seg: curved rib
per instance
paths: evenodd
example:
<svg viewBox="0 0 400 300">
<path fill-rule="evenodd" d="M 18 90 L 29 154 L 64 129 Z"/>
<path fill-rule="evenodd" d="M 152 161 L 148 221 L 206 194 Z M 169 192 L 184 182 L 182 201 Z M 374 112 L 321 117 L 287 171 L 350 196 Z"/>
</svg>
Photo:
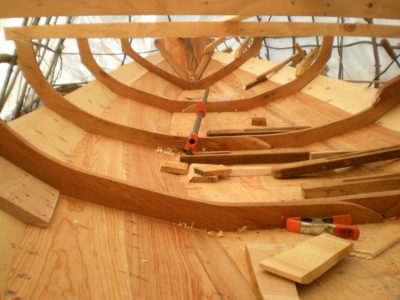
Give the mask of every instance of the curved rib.
<svg viewBox="0 0 400 300">
<path fill-rule="evenodd" d="M 98 118 L 82 110 L 69 102 L 52 88 L 47 82 L 39 69 L 34 55 L 31 41 L 22 39 L 15 40 L 21 69 L 28 81 L 48 107 L 85 130 L 93 133 L 134 143 L 149 146 L 164 146 L 173 147 L 177 144 L 182 145 L 186 143 L 186 137 L 170 136 L 133 128 Z M 383 86 L 379 102 L 362 112 L 345 119 L 314 128 L 297 132 L 262 136 L 262 135 L 253 136 L 231 137 L 199 138 L 199 146 L 208 150 L 230 150 L 263 149 L 269 148 L 269 144 L 275 147 L 297 147 L 328 138 L 337 134 L 341 134 L 373 123 L 399 103 L 400 87 L 400 75 Z"/>
<path fill-rule="evenodd" d="M 172 136 L 151 132 L 130 127 L 99 118 L 79 108 L 67 100 L 52 88 L 43 76 L 43 75 L 37 64 L 33 50 L 32 41 L 21 36 L 21 38 L 15 41 L 18 59 L 20 67 L 23 72 L 25 77 L 44 103 L 51 109 L 80 127 L 89 132 L 137 144 L 154 147 L 161 146 L 175 147 L 175 145 L 185 145 L 187 137 Z M 211 150 L 224 150 L 267 149 L 271 146 L 256 137 L 243 137 L 239 138 L 225 137 L 220 137 L 216 138 L 201 138 L 202 143 L 201 146 Z"/>
<path fill-rule="evenodd" d="M 184 198 L 178 195 L 151 190 L 141 186 L 131 185 L 125 182 L 96 174 L 64 163 L 49 156 L 33 146 L 9 128 L 5 123 L 0 121 L 0 154 L 7 159 L 33 175 L 56 188 L 63 194 L 89 201 L 150 216 L 177 223 L 183 222 L 202 229 L 206 228 L 210 230 L 235 230 L 246 225 L 250 229 L 265 228 L 273 226 L 284 226 L 285 217 L 304 216 L 313 217 L 336 214 L 351 214 L 355 223 L 365 223 L 382 222 L 382 217 L 374 211 L 359 205 L 343 201 L 297 201 L 273 203 L 219 203 L 201 200 L 188 197 Z"/>
<path fill-rule="evenodd" d="M 240 58 L 233 61 L 219 70 L 205 78 L 195 81 L 190 81 L 184 80 L 166 71 L 151 63 L 147 60 L 143 58 L 137 53 L 133 50 L 130 44 L 128 39 L 121 39 L 121 43 L 123 52 L 142 66 L 148 70 L 167 80 L 183 89 L 189 90 L 194 89 L 204 89 L 208 87 L 217 81 L 228 75 L 239 67 L 251 58 L 258 53 L 261 46 L 262 38 L 254 38 L 252 45 Z"/>
<path fill-rule="evenodd" d="M 286 84 L 265 92 L 256 96 L 249 98 L 237 100 L 223 101 L 208 101 L 206 105 L 209 112 L 242 111 L 246 111 L 253 108 L 264 105 L 273 100 L 290 95 L 299 91 L 319 74 L 321 70 L 329 60 L 331 53 L 333 41 L 333 37 L 324 37 L 319 55 L 310 68 L 301 76 Z M 160 97 L 135 89 L 120 82 L 109 75 L 103 70 L 99 66 L 95 61 L 91 52 L 87 39 L 78 39 L 78 44 L 82 62 L 95 77 L 98 80 L 105 85 L 112 91 L 117 94 L 137 101 L 143 103 L 161 108 L 171 112 L 180 112 L 184 111 L 189 112 L 188 108 L 194 108 L 193 101 L 179 101 Z"/>
</svg>

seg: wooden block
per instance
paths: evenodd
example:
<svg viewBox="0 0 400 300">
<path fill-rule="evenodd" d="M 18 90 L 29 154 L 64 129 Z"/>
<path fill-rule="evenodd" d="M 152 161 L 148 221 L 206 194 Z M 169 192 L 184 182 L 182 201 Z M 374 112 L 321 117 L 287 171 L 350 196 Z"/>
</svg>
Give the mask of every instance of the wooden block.
<svg viewBox="0 0 400 300">
<path fill-rule="evenodd" d="M 361 229 L 361 234 L 359 240 L 354 242 L 354 248 L 350 255 L 362 258 L 371 259 L 376 257 L 383 252 L 388 249 L 395 244 L 400 241 L 400 222 L 396 221 L 388 221 L 383 229 L 374 230 L 370 231 L 368 235 L 363 235 L 363 231 Z"/>
<path fill-rule="evenodd" d="M 229 177 L 252 176 L 260 176 L 271 175 L 271 166 L 231 166 L 231 172 L 229 175 Z"/>
<path fill-rule="evenodd" d="M 204 155 L 180 155 L 180 161 L 190 163 L 213 164 L 222 164 L 226 165 L 237 164 L 252 164 L 275 163 L 282 163 L 303 161 L 309 159 L 309 151 L 289 152 L 280 152 L 262 151 L 258 151 L 253 153 L 247 153 L 239 152 L 226 154 Z"/>
<path fill-rule="evenodd" d="M 357 151 L 325 151 L 321 152 L 310 152 L 310 160 L 313 159 L 317 159 L 334 156 L 337 155 L 352 153 L 354 153 Z"/>
<path fill-rule="evenodd" d="M 380 176 L 372 176 L 354 177 L 337 180 L 333 180 L 326 182 L 315 182 L 303 183 L 301 186 L 304 198 L 331 197 L 354 194 L 378 192 L 392 190 L 400 190 L 400 173 L 394 173 L 390 174 L 384 174 Z"/>
<path fill-rule="evenodd" d="M 299 244 L 293 248 L 275 255 L 262 261 L 260 265 L 264 270 L 294 281 L 304 284 L 309 284 L 319 277 L 349 254 L 353 248 L 353 244 L 346 240 L 324 233 Z"/>
<path fill-rule="evenodd" d="M 37 226 L 46 227 L 52 218 L 54 210 L 58 201 L 59 191 L 30 175 L 1 157 L 0 158 L 0 208 L 22 221 L 26 223 L 32 224 Z"/>
<path fill-rule="evenodd" d="M 193 183 L 214 183 L 219 181 L 219 177 L 217 176 L 202 176 L 195 173 L 194 168 L 202 165 L 198 164 L 191 164 L 189 168 L 188 175 L 187 173 L 188 182 Z"/>
<path fill-rule="evenodd" d="M 304 162 L 298 162 L 280 166 L 272 169 L 272 173 L 275 178 L 288 178 L 316 172 L 352 166 L 357 166 L 368 163 L 398 158 L 400 157 L 400 146 L 395 146 L 377 149 L 366 151 L 362 151 L 354 153 L 338 155 L 330 157 L 306 161 Z"/>
<path fill-rule="evenodd" d="M 319 52 L 319 49 L 317 48 L 313 48 L 306 56 L 297 67 L 296 70 L 296 77 L 298 77 L 302 76 L 314 60 L 317 56 Z"/>
<path fill-rule="evenodd" d="M 264 271 L 260 266 L 259 263 L 271 256 L 283 251 L 287 250 L 287 246 L 276 244 L 266 244 L 268 245 L 251 243 L 246 245 L 245 251 L 246 255 L 246 259 L 249 267 L 251 280 L 257 292 L 260 299 L 268 300 L 279 299 L 292 300 L 299 299 L 295 283 L 286 279 Z"/>
<path fill-rule="evenodd" d="M 188 166 L 190 166 L 186 163 L 173 161 L 162 161 L 161 164 L 161 172 L 171 173 L 175 174 L 186 175 L 188 172 Z"/>
<path fill-rule="evenodd" d="M 251 125 L 256 126 L 265 126 L 267 125 L 266 118 L 264 117 L 252 117 Z"/>
<path fill-rule="evenodd" d="M 203 166 L 198 166 L 194 167 L 194 172 L 202 176 L 216 176 L 214 175 L 221 176 L 227 176 L 231 173 L 231 169 L 230 168 L 223 165 L 201 165 Z"/>
</svg>

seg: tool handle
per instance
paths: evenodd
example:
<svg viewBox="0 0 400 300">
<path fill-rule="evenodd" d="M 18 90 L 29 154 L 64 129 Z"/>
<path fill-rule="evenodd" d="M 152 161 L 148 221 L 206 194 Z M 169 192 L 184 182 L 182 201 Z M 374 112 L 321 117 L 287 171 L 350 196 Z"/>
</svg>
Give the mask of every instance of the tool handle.
<svg viewBox="0 0 400 300">
<path fill-rule="evenodd" d="M 201 102 L 197 102 L 196 105 L 196 112 L 197 116 L 201 111 L 203 113 L 202 116 L 203 119 L 206 115 L 206 111 L 207 112 L 205 103 Z"/>
<path fill-rule="evenodd" d="M 346 239 L 358 240 L 360 233 L 358 228 L 354 226 L 345 225 L 339 224 L 335 224 L 334 233 L 335 236 L 340 237 Z"/>
</svg>

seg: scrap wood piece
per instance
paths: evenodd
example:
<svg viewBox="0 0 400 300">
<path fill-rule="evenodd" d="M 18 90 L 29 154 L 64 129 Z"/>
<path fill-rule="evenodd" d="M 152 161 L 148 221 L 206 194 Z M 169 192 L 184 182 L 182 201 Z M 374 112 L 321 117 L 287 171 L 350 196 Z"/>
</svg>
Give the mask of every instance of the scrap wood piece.
<svg viewBox="0 0 400 300">
<path fill-rule="evenodd" d="M 265 126 L 267 125 L 266 118 L 264 117 L 253 117 L 252 116 L 251 125 L 256 126 Z"/>
<path fill-rule="evenodd" d="M 231 173 L 227 176 L 231 177 L 252 176 L 260 176 L 271 175 L 271 166 L 231 166 Z"/>
<path fill-rule="evenodd" d="M 393 146 L 366 151 L 362 151 L 348 154 L 338 155 L 330 157 L 288 164 L 281 166 L 272 169 L 272 173 L 275 178 L 287 178 L 294 177 L 306 174 L 352 166 L 359 166 L 363 164 L 398 158 L 400 157 L 400 146 Z"/>
<path fill-rule="evenodd" d="M 250 243 L 246 244 L 245 251 L 246 259 L 249 267 L 251 280 L 260 298 L 265 300 L 280 299 L 291 300 L 300 299 L 298 295 L 295 283 L 286 279 L 264 271 L 260 266 L 259 263 L 265 259 L 280 252 L 287 250 L 287 246 L 276 244 L 262 244 Z"/>
<path fill-rule="evenodd" d="M 188 166 L 190 166 L 186 163 L 174 161 L 162 161 L 161 164 L 161 169 L 160 167 L 161 172 L 171 173 L 176 174 L 182 175 L 186 175 L 188 171 Z"/>
<path fill-rule="evenodd" d="M 202 176 L 228 176 L 231 172 L 231 168 L 227 167 L 223 165 L 198 165 L 194 167 L 194 172 Z"/>
<path fill-rule="evenodd" d="M 59 191 L 22 170 L 0 156 L 0 208 L 10 214 L 22 221 L 31 224 L 42 227 L 46 227 L 49 223 L 52 217 L 58 201 Z"/>
<path fill-rule="evenodd" d="M 296 77 L 299 77 L 303 75 L 308 68 L 318 55 L 319 53 L 319 49 L 317 48 L 313 48 L 300 63 L 297 67 L 296 70 L 296 74 L 295 72 Z"/>
<path fill-rule="evenodd" d="M 312 128 L 309 126 L 293 126 L 289 127 L 274 127 L 256 128 L 234 129 L 218 129 L 208 130 L 206 135 L 210 137 L 215 136 L 228 136 L 251 135 L 259 135 L 274 134 L 281 133 L 290 132 L 307 129 Z"/>
<path fill-rule="evenodd" d="M 315 182 L 303 183 L 301 186 L 304 198 L 331 197 L 346 195 L 365 193 L 369 193 L 392 190 L 400 190 L 400 173 L 389 173 L 387 174 L 357 177 L 354 177 L 336 180 L 332 180 L 328 182 Z"/>
<path fill-rule="evenodd" d="M 358 241 L 354 241 L 354 248 L 350 255 L 355 256 L 361 258 L 369 259 L 373 259 L 388 249 L 395 244 L 400 241 L 400 221 L 387 221 L 379 226 L 375 225 L 374 227 L 370 226 L 370 230 L 365 230 L 365 234 L 361 226 L 361 235 Z"/>
<path fill-rule="evenodd" d="M 309 284 L 326 272 L 349 254 L 353 250 L 353 246 L 352 242 L 325 233 L 307 240 L 299 244 L 293 248 L 275 255 L 262 261 L 260 265 L 264 270 L 288 279 L 304 284 Z"/>
<path fill-rule="evenodd" d="M 296 162 L 306 160 L 308 160 L 309 156 L 309 151 L 289 152 L 280 152 L 262 151 L 258 151 L 253 153 L 243 153 L 237 152 L 237 153 L 206 155 L 180 155 L 180 161 L 183 162 L 192 163 L 215 164 L 222 164 L 226 165 L 239 164 L 248 164 L 279 163 Z"/>
<path fill-rule="evenodd" d="M 212 176 L 202 176 L 198 174 L 195 173 L 194 168 L 197 167 L 202 166 L 199 164 L 192 164 L 189 166 L 188 175 L 187 173 L 188 182 L 193 183 L 214 183 L 219 181 L 219 176 L 214 175 Z"/>
</svg>

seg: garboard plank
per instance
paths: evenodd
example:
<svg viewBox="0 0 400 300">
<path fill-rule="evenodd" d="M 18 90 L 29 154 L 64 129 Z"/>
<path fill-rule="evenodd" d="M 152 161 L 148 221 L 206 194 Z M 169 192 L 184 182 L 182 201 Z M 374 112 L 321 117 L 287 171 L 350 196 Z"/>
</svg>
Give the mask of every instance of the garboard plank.
<svg viewBox="0 0 400 300">
<path fill-rule="evenodd" d="M 261 268 L 269 272 L 303 284 L 309 284 L 335 265 L 352 251 L 353 247 L 351 242 L 336 237 L 325 233 L 310 239 L 289 250 L 281 252 L 260 262 Z"/>
<path fill-rule="evenodd" d="M 295 201 L 291 202 L 252 204 L 248 203 L 234 204 L 223 204 L 190 198 L 185 198 L 172 194 L 162 192 L 158 189 L 150 190 L 140 185 L 132 185 L 119 180 L 106 177 L 65 164 L 50 157 L 29 145 L 25 140 L 11 131 L 4 123 L 0 123 L 0 152 L 4 157 L 13 162 L 40 179 L 60 190 L 60 192 L 72 196 L 78 196 L 82 199 L 163 219 L 175 222 L 182 221 L 189 224 L 194 223 L 197 227 L 208 228 L 212 230 L 230 229 L 234 230 L 245 225 L 249 228 L 253 228 L 285 225 L 281 215 L 292 216 L 304 216 L 305 212 L 309 216 L 327 215 L 348 213 L 352 215 L 355 223 L 372 222 L 382 222 L 382 217 L 370 210 L 355 204 L 347 203 L 323 202 L 325 203 Z"/>
<path fill-rule="evenodd" d="M 93 24 L 48 25 L 36 26 L 12 27 L 6 30 L 6 36 L 9 40 L 13 34 L 21 34 L 34 39 L 59 38 L 155 38 L 163 37 L 166 38 L 174 38 L 178 37 L 185 38 L 224 36 L 244 36 L 263 37 L 266 35 L 273 37 L 308 36 L 312 35 L 319 36 L 357 36 L 379 37 L 396 38 L 400 37 L 399 26 L 355 23 L 307 23 L 297 22 L 293 23 L 285 22 L 245 22 L 241 23 L 231 22 L 157 22 L 153 23 L 123 23 L 117 24 L 113 23 Z"/>
<path fill-rule="evenodd" d="M 47 227 L 52 217 L 58 201 L 59 193 L 56 189 L 39 180 L 17 167 L 0 156 L 0 208 L 24 222 L 30 224 L 42 227 Z"/>
<path fill-rule="evenodd" d="M 264 300 L 294 300 L 299 299 L 295 283 L 286 279 L 264 271 L 260 266 L 259 263 L 265 259 L 288 249 L 284 245 L 274 244 L 262 244 L 248 243 L 245 248 L 246 258 L 250 272 L 250 277 L 252 281 L 253 285 L 256 289 L 260 298 Z"/>
</svg>

